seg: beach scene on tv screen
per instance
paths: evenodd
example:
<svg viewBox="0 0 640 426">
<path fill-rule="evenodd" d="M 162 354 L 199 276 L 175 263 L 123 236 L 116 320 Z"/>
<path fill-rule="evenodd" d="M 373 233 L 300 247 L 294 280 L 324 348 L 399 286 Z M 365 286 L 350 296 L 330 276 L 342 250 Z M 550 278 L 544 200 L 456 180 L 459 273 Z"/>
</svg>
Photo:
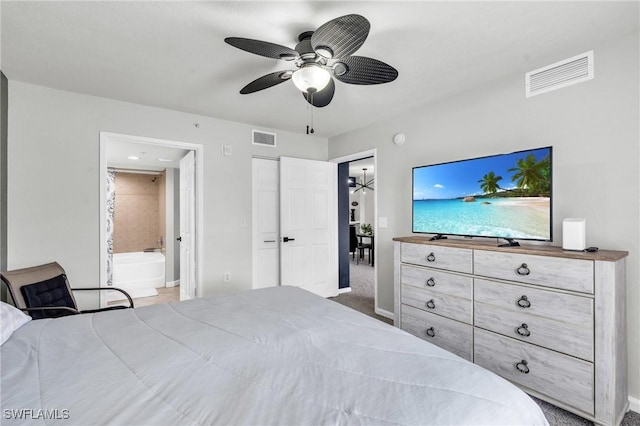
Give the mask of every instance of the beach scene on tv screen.
<svg viewBox="0 0 640 426">
<path fill-rule="evenodd" d="M 413 232 L 456 235 L 495 237 L 514 239 L 550 240 L 551 202 L 551 147 L 527 151 L 414 168 L 413 173 Z"/>
</svg>

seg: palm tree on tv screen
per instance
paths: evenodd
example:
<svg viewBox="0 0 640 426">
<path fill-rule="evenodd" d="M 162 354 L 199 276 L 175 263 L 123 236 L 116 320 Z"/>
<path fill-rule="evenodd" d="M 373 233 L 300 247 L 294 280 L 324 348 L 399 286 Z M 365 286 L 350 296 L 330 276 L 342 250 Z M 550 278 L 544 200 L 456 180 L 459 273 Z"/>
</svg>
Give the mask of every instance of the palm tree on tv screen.
<svg viewBox="0 0 640 426">
<path fill-rule="evenodd" d="M 484 193 L 494 194 L 500 189 L 501 189 L 498 183 L 502 178 L 502 176 L 497 176 L 492 170 L 486 174 L 478 181 L 481 185 L 480 186 Z"/>
<path fill-rule="evenodd" d="M 546 195 L 550 193 L 550 162 L 548 156 L 538 162 L 533 154 L 529 154 L 523 159 L 517 160 L 516 167 L 508 169 L 509 172 L 516 172 L 510 179 L 516 182 L 518 188 L 524 190 L 527 195 Z"/>
</svg>

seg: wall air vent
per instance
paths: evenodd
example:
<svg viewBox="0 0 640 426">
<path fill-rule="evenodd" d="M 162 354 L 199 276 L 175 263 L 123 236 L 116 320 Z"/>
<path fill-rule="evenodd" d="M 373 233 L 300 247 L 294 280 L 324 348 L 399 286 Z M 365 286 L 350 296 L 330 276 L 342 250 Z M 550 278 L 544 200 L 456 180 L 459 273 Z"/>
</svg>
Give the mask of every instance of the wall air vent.
<svg viewBox="0 0 640 426">
<path fill-rule="evenodd" d="M 252 143 L 255 145 L 274 147 L 276 146 L 276 135 L 277 134 L 263 131 L 253 130 L 252 139 Z"/>
<path fill-rule="evenodd" d="M 530 72 L 525 74 L 525 87 L 526 97 L 530 97 L 572 85 L 578 83 L 593 79 L 594 75 L 593 56 L 593 50 L 573 57 Z"/>
</svg>

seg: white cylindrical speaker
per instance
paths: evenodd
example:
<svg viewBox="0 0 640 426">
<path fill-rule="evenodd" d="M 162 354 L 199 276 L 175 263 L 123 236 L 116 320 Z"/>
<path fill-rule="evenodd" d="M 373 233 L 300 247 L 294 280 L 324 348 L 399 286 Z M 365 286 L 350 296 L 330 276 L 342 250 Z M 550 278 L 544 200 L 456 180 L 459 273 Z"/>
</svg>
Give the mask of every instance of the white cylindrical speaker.
<svg viewBox="0 0 640 426">
<path fill-rule="evenodd" d="M 583 218 L 565 218 L 563 221 L 563 250 L 583 251 L 586 247 L 586 220 Z"/>
</svg>

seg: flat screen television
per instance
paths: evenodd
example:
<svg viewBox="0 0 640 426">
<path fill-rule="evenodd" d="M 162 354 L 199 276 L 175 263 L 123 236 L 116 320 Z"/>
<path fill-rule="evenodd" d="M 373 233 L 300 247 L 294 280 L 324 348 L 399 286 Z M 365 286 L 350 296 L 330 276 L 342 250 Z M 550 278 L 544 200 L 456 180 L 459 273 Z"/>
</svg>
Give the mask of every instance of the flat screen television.
<svg viewBox="0 0 640 426">
<path fill-rule="evenodd" d="M 413 192 L 412 215 L 412 229 L 414 233 L 435 234 L 435 239 L 448 235 L 471 237 L 486 237 L 506 239 L 512 245 L 517 245 L 516 240 L 552 241 L 552 146 L 451 162 L 414 167 L 412 173 Z"/>
</svg>

